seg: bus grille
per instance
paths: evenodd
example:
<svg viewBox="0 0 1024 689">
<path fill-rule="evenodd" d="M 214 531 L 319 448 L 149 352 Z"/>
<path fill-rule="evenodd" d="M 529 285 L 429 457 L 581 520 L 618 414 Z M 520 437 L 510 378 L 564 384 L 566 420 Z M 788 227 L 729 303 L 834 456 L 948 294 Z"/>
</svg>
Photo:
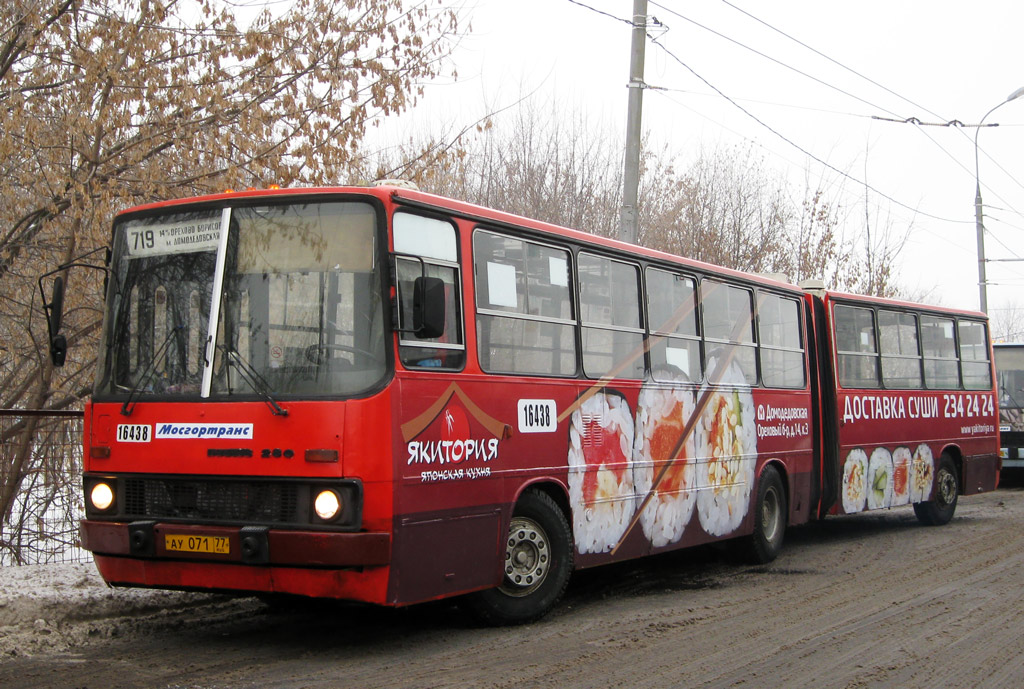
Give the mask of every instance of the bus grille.
<svg viewBox="0 0 1024 689">
<path fill-rule="evenodd" d="M 259 482 L 239 480 L 206 480 L 159 478 L 130 478 L 125 480 L 123 510 L 126 517 L 134 519 L 165 519 L 228 522 L 255 522 L 271 524 L 294 524 L 304 521 L 298 512 L 299 486 L 293 483 Z"/>
</svg>

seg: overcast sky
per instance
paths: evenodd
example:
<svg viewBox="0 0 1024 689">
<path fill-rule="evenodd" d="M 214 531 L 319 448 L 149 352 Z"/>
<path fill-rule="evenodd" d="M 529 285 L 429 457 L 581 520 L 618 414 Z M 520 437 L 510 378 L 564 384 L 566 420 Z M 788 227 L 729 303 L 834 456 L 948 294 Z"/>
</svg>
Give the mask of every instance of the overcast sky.
<svg viewBox="0 0 1024 689">
<path fill-rule="evenodd" d="M 862 227 L 866 177 L 871 211 L 889 215 L 897 227 L 914 224 L 900 263 L 900 281 L 912 290 L 932 290 L 930 299 L 955 307 L 978 308 L 978 278 L 974 205 L 975 180 L 974 129 L 893 123 L 875 118 L 973 124 L 1024 84 L 1024 4 L 1018 0 L 977 0 L 971 4 L 941 0 L 864 0 L 844 3 L 815 0 L 660 0 L 649 2 L 649 12 L 663 24 L 647 47 L 645 82 L 644 127 L 658 140 L 690 161 L 700 148 L 753 146 L 767 166 L 788 176 L 799 192 L 808 171 L 814 179 L 825 178 L 851 211 L 851 226 Z M 431 88 L 421 110 L 478 114 L 488 105 L 506 104 L 531 91 L 545 104 L 554 100 L 575 111 L 586 111 L 595 124 L 624 134 L 632 0 L 469 0 L 473 31 L 455 53 L 459 83 Z M 1000 124 L 979 131 L 980 171 L 987 226 L 986 252 L 991 260 L 1024 257 L 1024 100 L 1004 104 L 984 122 Z M 990 312 L 1007 306 L 1024 287 L 1024 262 L 988 263 Z"/>
</svg>

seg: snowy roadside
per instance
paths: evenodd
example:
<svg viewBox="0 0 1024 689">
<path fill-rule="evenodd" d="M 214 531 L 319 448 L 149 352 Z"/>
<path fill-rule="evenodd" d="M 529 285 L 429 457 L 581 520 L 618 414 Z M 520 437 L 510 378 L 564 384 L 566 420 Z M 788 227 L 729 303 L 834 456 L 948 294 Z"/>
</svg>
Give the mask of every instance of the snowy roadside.
<svg viewBox="0 0 1024 689">
<path fill-rule="evenodd" d="M 103 581 L 92 563 L 86 564 L 60 564 L 0 567 L 0 657 L 60 651 L 82 644 L 90 637 L 115 637 L 134 628 L 170 623 L 195 608 L 204 608 L 209 615 L 211 605 L 238 605 L 241 601 L 213 595 L 142 589 L 109 588 Z"/>
</svg>

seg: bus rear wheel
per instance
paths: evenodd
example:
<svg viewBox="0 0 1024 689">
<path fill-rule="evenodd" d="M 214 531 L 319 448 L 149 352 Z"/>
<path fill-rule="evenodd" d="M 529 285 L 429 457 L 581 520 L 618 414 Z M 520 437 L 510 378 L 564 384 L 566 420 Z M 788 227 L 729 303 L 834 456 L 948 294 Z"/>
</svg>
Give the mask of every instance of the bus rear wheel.
<svg viewBox="0 0 1024 689">
<path fill-rule="evenodd" d="M 781 551 L 787 522 L 787 501 L 782 479 L 777 469 L 772 466 L 766 466 L 762 473 L 758 485 L 757 501 L 754 514 L 754 533 L 741 542 L 741 553 L 744 559 L 754 564 L 765 564 L 774 560 Z"/>
<path fill-rule="evenodd" d="M 527 623 L 540 618 L 554 607 L 566 589 L 573 567 L 572 540 L 569 524 L 562 511 L 550 496 L 542 492 L 530 490 L 524 493 L 516 504 L 507 537 L 503 563 L 504 575 L 502 582 L 498 587 L 471 595 L 468 601 L 473 612 L 483 622 L 494 625 Z"/>
<path fill-rule="evenodd" d="M 936 473 L 935 494 L 930 502 L 914 503 L 913 507 L 918 520 L 925 525 L 938 526 L 947 524 L 954 515 L 958 499 L 959 491 L 956 467 L 951 457 L 944 452 L 940 458 Z"/>
</svg>

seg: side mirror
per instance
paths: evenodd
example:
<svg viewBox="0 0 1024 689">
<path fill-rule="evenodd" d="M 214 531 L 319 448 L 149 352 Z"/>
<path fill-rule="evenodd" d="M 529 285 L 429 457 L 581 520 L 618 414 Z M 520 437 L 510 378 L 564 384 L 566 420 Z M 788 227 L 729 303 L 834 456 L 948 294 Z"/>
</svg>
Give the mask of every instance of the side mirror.
<svg viewBox="0 0 1024 689">
<path fill-rule="evenodd" d="M 50 355 L 54 366 L 64 366 L 67 350 L 67 339 L 59 333 L 62 320 L 65 291 L 65 279 L 59 274 L 73 267 L 89 268 L 103 271 L 105 275 L 104 282 L 105 289 L 111 255 L 109 247 L 100 247 L 59 266 L 55 269 L 44 274 L 38 278 L 38 285 L 47 324 Z M 102 251 L 106 257 L 102 266 L 80 261 Z M 47 301 L 44 282 L 49 276 L 54 276 L 50 300 Z"/>
<path fill-rule="evenodd" d="M 50 353 L 53 364 L 58 367 L 63 366 L 65 362 L 67 347 L 66 339 L 63 335 L 59 334 L 62 318 L 64 295 L 64 279 L 58 275 L 54 280 L 51 299 L 47 306 L 48 325 L 50 340 Z"/>
<path fill-rule="evenodd" d="M 67 342 L 65 336 L 59 334 L 51 339 L 50 346 L 50 355 L 54 366 L 59 367 L 63 366 L 65 362 L 67 350 Z"/>
<path fill-rule="evenodd" d="M 434 338 L 439 337 L 444 333 L 445 319 L 445 287 L 442 279 L 435 277 L 422 276 L 415 279 L 413 293 L 413 329 L 416 336 L 420 338 Z"/>
</svg>

